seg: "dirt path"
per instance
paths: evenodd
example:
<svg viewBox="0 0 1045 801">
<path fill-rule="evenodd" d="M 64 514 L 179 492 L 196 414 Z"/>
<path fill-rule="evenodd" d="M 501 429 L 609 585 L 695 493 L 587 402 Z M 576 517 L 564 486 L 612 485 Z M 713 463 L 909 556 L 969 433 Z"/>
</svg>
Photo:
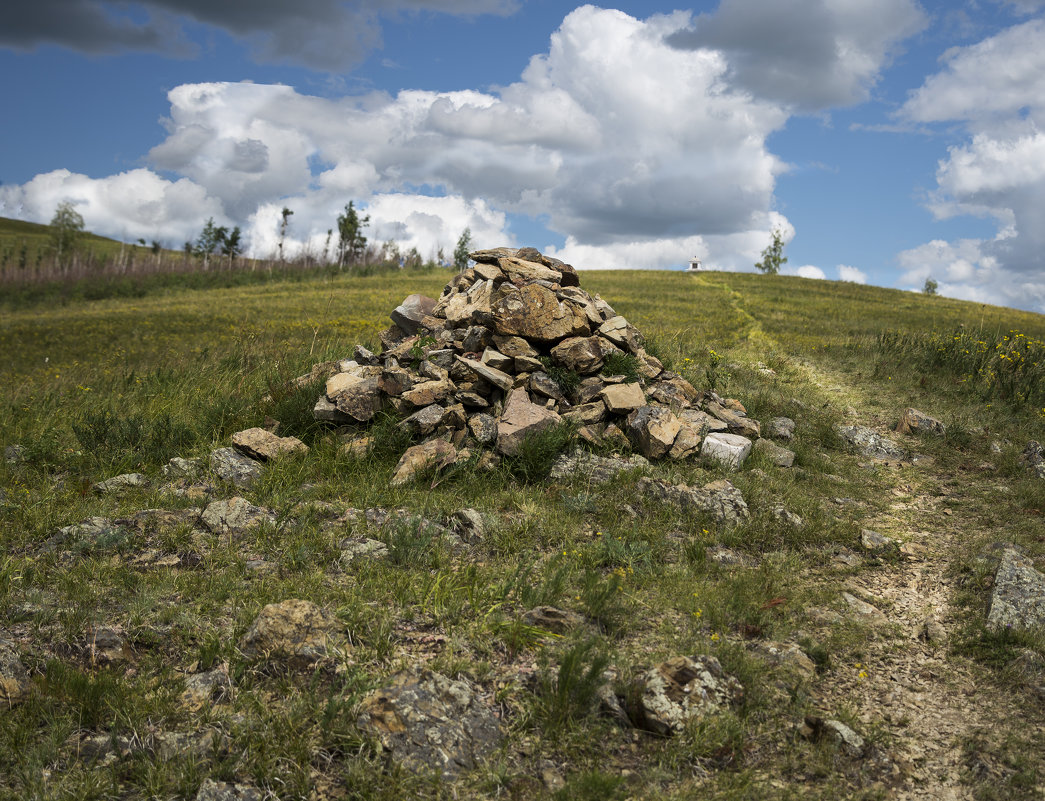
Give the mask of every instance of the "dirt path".
<svg viewBox="0 0 1045 801">
<path fill-rule="evenodd" d="M 967 524 L 944 503 L 949 496 L 960 495 L 961 487 L 930 460 L 909 466 L 867 472 L 890 502 L 864 525 L 904 543 L 899 559 L 866 565 L 844 580 L 848 591 L 884 612 L 888 622 L 875 625 L 860 663 L 838 667 L 813 692 L 825 710 L 847 709 L 853 712 L 871 738 L 896 766 L 884 783 L 890 787 L 889 797 L 905 801 L 973 799 L 976 787 L 995 782 L 1006 774 L 1005 755 L 994 749 L 1015 726 L 1029 742 L 1045 743 L 1045 729 L 1040 718 L 1031 721 L 1018 693 L 1006 693 L 985 675 L 988 669 L 950 651 L 961 626 L 960 612 L 951 605 L 958 586 L 950 564 L 963 540 L 973 533 L 963 527 Z M 866 419 L 857 421 L 875 427 L 871 406 L 839 375 L 808 365 L 821 389 L 851 405 Z M 877 425 L 881 434 L 894 438 L 898 435 Z"/>
</svg>

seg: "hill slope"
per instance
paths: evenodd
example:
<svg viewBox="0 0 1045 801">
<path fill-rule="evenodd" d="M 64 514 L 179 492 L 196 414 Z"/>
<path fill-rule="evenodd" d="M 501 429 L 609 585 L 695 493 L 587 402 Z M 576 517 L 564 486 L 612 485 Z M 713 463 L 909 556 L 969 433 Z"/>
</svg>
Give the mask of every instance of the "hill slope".
<svg viewBox="0 0 1045 801">
<path fill-rule="evenodd" d="M 0 322 L 3 445 L 19 445 L 0 470 L 0 637 L 24 667 L 24 698 L 0 716 L 0 788 L 15 796 L 111 794 L 194 798 L 206 782 L 238 783 L 285 798 L 523 797 L 598 798 L 1040 798 L 1045 781 L 1045 642 L 1036 631 L 990 631 L 984 624 L 1001 543 L 1017 544 L 1040 571 L 1045 564 L 1042 482 L 1019 463 L 1027 440 L 1045 440 L 1045 316 L 869 287 L 781 277 L 712 273 L 583 272 L 580 280 L 646 334 L 651 352 L 698 388 L 739 400 L 766 433 L 777 416 L 795 420 L 791 469 L 757 454 L 735 473 L 699 460 L 656 464 L 600 483 L 582 470 L 551 480 L 541 447 L 489 471 L 470 461 L 424 481 L 393 488 L 388 480 L 409 438 L 390 418 L 376 423 L 371 449 L 356 457 L 310 416 L 323 377 L 297 387 L 285 382 L 325 360 L 350 357 L 356 343 L 376 349 L 390 310 L 414 291 L 438 297 L 446 274 L 347 277 L 206 291 L 170 290 L 140 298 L 11 310 Z M 743 696 L 663 737 L 631 724 L 650 668 L 695 655 L 715 657 L 743 687 Z M 459 706 L 428 721 L 453 748 L 456 717 L 504 737 L 484 758 L 445 763 L 456 777 L 439 780 L 402 755 L 404 717 L 393 713 L 401 689 L 425 670 L 444 676 Z M 270 462 L 252 487 L 163 474 L 171 457 L 209 458 L 236 431 L 265 424 L 266 415 L 311 446 L 309 453 Z M 645 493 L 642 475 L 696 488 L 727 479 L 743 494 L 751 517 L 737 526 Z M 264 659 L 252 644 L 267 624 L 300 635 L 301 618 L 257 618 L 267 604 L 314 602 L 308 660 L 274 648 Z M 900 455 L 874 458 L 845 443 L 839 424 L 866 425 L 901 446 Z M 899 434 L 893 428 L 910 405 L 946 423 L 944 436 Z M 132 470 L 146 475 L 148 486 L 99 495 L 90 485 Z M 463 525 L 462 508 L 479 511 L 483 529 Z M 631 723 L 612 717 L 612 697 L 630 709 Z M 371 727 L 379 689 L 385 724 Z M 893 539 L 877 548 L 864 529 Z M 0 670 L 15 662 L 0 650 Z"/>
</svg>

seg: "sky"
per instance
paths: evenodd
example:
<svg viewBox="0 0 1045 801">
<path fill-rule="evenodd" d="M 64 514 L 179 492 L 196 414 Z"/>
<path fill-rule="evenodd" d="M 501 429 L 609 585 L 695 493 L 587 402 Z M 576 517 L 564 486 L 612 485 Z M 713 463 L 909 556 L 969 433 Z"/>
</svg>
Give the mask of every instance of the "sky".
<svg viewBox="0 0 1045 801">
<path fill-rule="evenodd" d="M 920 291 L 930 277 L 942 295 L 1045 312 L 1045 0 L 745 0 L 624 2 L 602 6 L 535 0 L 128 0 L 12 0 L 0 12 L 0 100 L 0 216 L 47 223 L 60 202 L 71 202 L 94 233 L 179 247 L 197 237 L 207 219 L 242 228 L 251 256 L 275 254 L 282 207 L 292 209 L 285 252 L 318 254 L 349 200 L 369 215 L 370 242 L 393 241 L 426 257 L 450 253 L 466 227 L 476 247 L 531 246 L 583 268 L 681 269 L 694 257 L 711 269 L 751 271 L 776 230 L 786 243 L 783 273 Z"/>
</svg>

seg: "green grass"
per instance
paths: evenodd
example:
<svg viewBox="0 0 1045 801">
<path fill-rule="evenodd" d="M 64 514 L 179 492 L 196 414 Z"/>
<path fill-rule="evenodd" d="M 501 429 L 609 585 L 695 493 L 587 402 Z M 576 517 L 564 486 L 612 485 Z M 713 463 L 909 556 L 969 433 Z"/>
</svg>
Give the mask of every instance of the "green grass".
<svg viewBox="0 0 1045 801">
<path fill-rule="evenodd" d="M 695 463 L 653 465 L 652 476 L 697 485 L 728 476 L 744 493 L 752 518 L 734 529 L 639 497 L 633 472 L 604 485 L 544 479 L 552 456 L 572 440 L 569 429 L 551 431 L 494 472 L 466 465 L 430 481 L 392 488 L 387 481 L 408 439 L 389 416 L 375 421 L 376 449 L 364 459 L 348 457 L 310 414 L 321 380 L 296 389 L 286 383 L 321 361 L 350 356 L 355 343 L 375 349 L 389 312 L 409 293 L 439 295 L 446 273 L 338 275 L 323 272 L 213 286 L 155 280 L 137 297 L 21 297 L 0 317 L 0 443 L 22 445 L 25 462 L 0 465 L 0 636 L 15 638 L 34 687 L 30 701 L 0 714 L 0 797 L 192 798 L 203 778 L 249 783 L 282 798 L 335 797 L 806 798 L 859 797 L 862 766 L 845 765 L 837 753 L 794 734 L 806 713 L 820 712 L 810 682 L 750 654 L 750 640 L 798 640 L 820 667 L 819 682 L 842 683 L 872 636 L 861 624 L 822 625 L 815 610 L 836 609 L 839 587 L 862 571 L 896 569 L 887 558 L 839 568 L 832 556 L 857 547 L 861 526 L 891 514 L 892 490 L 908 485 L 960 516 L 966 531 L 951 564 L 962 588 L 951 603 L 972 620 L 981 615 L 990 589 L 981 556 L 992 541 L 1005 539 L 1042 556 L 1040 487 L 1021 473 L 1016 457 L 1028 438 L 1045 439 L 1037 372 L 1014 373 L 1008 384 L 972 381 L 964 353 L 934 350 L 960 326 L 992 347 L 1013 330 L 1038 343 L 1045 337 L 1045 317 L 865 286 L 781 277 L 716 273 L 584 272 L 581 281 L 647 335 L 651 351 L 698 387 L 741 399 L 754 418 L 793 416 L 798 470 L 782 471 L 755 460 L 733 475 Z M 477 683 L 498 706 L 509 745 L 455 787 L 393 767 L 354 726 L 359 701 L 399 670 L 418 663 Z M 665 740 L 621 728 L 592 712 L 592 699 L 607 666 L 621 695 L 635 677 L 667 657 L 711 653 L 745 685 L 745 702 Z M 309 599 L 335 615 L 352 635 L 351 658 L 313 672 L 266 670 L 244 658 L 236 644 L 263 605 L 289 598 Z M 217 486 L 214 497 L 186 498 L 161 491 L 161 469 L 172 456 L 204 457 L 239 429 L 262 424 L 267 414 L 312 447 L 308 454 L 274 463 L 251 491 Z M 842 447 L 832 427 L 852 415 L 887 428 L 909 404 L 942 418 L 952 431 L 944 441 L 917 440 L 934 467 L 870 470 Z M 946 653 L 972 664 L 982 685 L 1027 693 L 1027 716 L 1035 715 L 1028 682 L 1013 680 L 1020 655 L 1045 652 L 1039 637 L 998 638 L 971 624 Z M 1019 720 L 1009 730 L 970 739 L 965 750 L 1004 768 L 1004 791 L 1024 795 L 1043 774 L 1042 760 L 1018 746 Z M 207 501 L 237 494 L 273 511 L 277 521 L 232 536 L 211 534 L 192 526 Z M 93 764 L 75 757 L 74 741 L 102 735 L 116 742 L 153 743 L 156 732 L 213 736 L 210 747 L 163 756 L 151 745 Z M 187 674 L 227 665 L 234 689 L 220 702 L 195 711 L 180 700 Z M 469 506 L 489 521 L 482 541 L 461 545 L 428 524 Z M 563 636 L 526 625 L 521 615 L 541 604 L 582 614 L 584 626 Z M 116 626 L 128 651 L 110 664 L 93 659 L 85 638 L 94 625 Z M 117 496 L 97 496 L 90 484 L 131 469 L 147 473 L 154 486 Z M 57 530 L 96 515 L 118 521 L 111 532 L 60 541 Z M 342 542 L 378 538 L 389 550 L 387 559 L 343 558 Z M 400 521 L 375 530 L 348 509 L 407 509 Z M 709 546 L 730 547 L 751 566 L 735 568 L 708 559 Z M 134 522 L 135 512 L 151 508 L 185 513 L 175 522 Z M 800 529 L 781 524 L 771 510 L 780 503 L 806 520 Z M 970 758 L 969 785 L 984 798 L 992 795 Z M 566 786 L 544 785 L 541 775 L 555 765 Z M 606 369 L 629 375 L 634 366 L 623 359 Z"/>
</svg>

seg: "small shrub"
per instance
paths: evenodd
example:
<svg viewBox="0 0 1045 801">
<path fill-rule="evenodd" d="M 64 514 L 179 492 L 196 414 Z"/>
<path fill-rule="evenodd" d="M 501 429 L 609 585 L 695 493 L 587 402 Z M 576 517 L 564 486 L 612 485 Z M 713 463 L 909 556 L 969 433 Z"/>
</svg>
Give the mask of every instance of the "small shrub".
<svg viewBox="0 0 1045 801">
<path fill-rule="evenodd" d="M 597 691 L 605 682 L 604 673 L 610 662 L 609 656 L 600 650 L 598 641 L 590 640 L 568 648 L 561 656 L 557 670 L 545 665 L 539 680 L 540 711 L 550 733 L 590 714 L 594 709 Z"/>
<path fill-rule="evenodd" d="M 268 382 L 268 396 L 271 400 L 263 407 L 266 414 L 279 421 L 280 425 L 277 433 L 282 436 L 295 436 L 311 446 L 324 430 L 324 426 L 312 415 L 317 398 L 325 386 L 325 380 L 322 376 L 298 386 L 292 382 L 280 381 L 273 376 Z"/>
<path fill-rule="evenodd" d="M 541 356 L 540 360 L 548 375 L 559 387 L 562 392 L 567 396 L 576 390 L 580 383 L 581 377 L 577 372 L 561 366 L 554 363 L 549 356 Z"/>
<path fill-rule="evenodd" d="M 634 355 L 622 352 L 612 352 L 605 357 L 602 374 L 609 376 L 623 375 L 628 383 L 633 383 L 638 382 L 640 378 L 638 371 L 638 360 Z"/>
<path fill-rule="evenodd" d="M 595 621 L 608 633 L 617 633 L 622 630 L 629 611 L 628 606 L 625 602 L 623 582 L 626 571 L 622 570 L 611 573 L 607 576 L 596 570 L 589 570 L 583 575 L 580 590 L 580 599 L 588 616 Z"/>
<path fill-rule="evenodd" d="M 72 423 L 73 432 L 85 452 L 101 466 L 159 463 L 191 446 L 195 438 L 191 428 L 175 420 L 166 412 L 150 419 L 142 414 L 120 415 L 108 409 L 97 411 L 86 411 Z"/>
<path fill-rule="evenodd" d="M 575 437 L 575 426 L 563 423 L 538 433 L 525 437 L 516 455 L 504 461 L 511 473 L 526 482 L 536 482 L 545 478 L 556 458 L 567 449 Z"/>
</svg>

